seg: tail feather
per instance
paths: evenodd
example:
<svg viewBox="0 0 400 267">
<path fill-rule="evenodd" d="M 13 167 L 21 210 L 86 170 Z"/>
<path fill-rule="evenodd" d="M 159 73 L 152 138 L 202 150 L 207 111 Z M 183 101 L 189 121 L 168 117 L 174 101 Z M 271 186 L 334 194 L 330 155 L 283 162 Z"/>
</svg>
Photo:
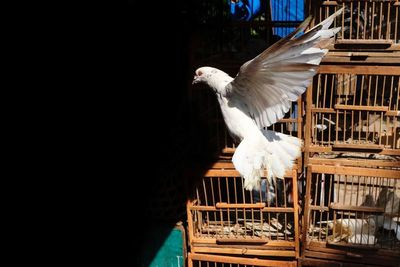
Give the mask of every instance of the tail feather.
<svg viewBox="0 0 400 267">
<path fill-rule="evenodd" d="M 295 161 L 301 154 L 302 140 L 288 135 L 268 130 L 262 130 L 262 132 L 268 142 L 268 144 L 266 148 L 266 152 L 271 155 L 271 161 L 265 163 L 272 166 L 272 177 L 284 178 L 285 172 L 292 169 Z"/>
<path fill-rule="evenodd" d="M 261 134 L 251 138 L 244 138 L 237 148 L 233 156 L 232 161 L 235 167 L 244 179 L 244 185 L 247 190 L 259 189 L 260 187 L 261 177 L 267 177 L 270 181 L 276 177 L 283 179 L 286 171 L 292 169 L 295 160 L 300 156 L 301 152 L 302 141 L 300 139 L 272 131 L 266 130 L 262 130 L 262 136 Z"/>
</svg>

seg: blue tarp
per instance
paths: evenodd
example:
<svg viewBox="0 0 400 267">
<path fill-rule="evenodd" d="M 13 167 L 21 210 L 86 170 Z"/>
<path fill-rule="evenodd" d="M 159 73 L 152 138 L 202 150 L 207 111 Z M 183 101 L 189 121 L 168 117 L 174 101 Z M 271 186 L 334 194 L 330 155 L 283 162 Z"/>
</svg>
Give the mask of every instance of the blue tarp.
<svg viewBox="0 0 400 267">
<path fill-rule="evenodd" d="M 230 12 L 234 20 L 250 21 L 253 18 L 259 14 L 260 10 L 261 0 L 228 0 L 230 5 Z"/>
<path fill-rule="evenodd" d="M 276 22 L 297 21 L 304 21 L 304 0 L 271 0 L 271 5 L 272 21 Z M 287 35 L 295 29 L 295 27 L 274 27 L 274 34 L 283 37 Z"/>
<path fill-rule="evenodd" d="M 272 17 L 272 21 L 277 22 L 291 22 L 289 21 L 298 22 L 304 20 L 304 0 L 270 0 L 270 4 Z M 261 11 L 261 0 L 228 0 L 230 7 L 230 11 L 231 15 L 234 20 L 243 21 L 249 21 L 258 15 Z M 291 32 L 296 28 L 294 27 L 281 26 L 279 27 L 273 27 L 274 34 L 282 38 Z"/>
</svg>

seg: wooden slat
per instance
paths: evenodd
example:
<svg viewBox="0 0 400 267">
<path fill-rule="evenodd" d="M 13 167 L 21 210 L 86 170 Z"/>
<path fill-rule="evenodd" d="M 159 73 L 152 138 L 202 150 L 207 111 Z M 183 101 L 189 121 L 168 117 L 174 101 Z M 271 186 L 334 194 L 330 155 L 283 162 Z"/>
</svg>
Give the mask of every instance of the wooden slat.
<svg viewBox="0 0 400 267">
<path fill-rule="evenodd" d="M 394 110 L 388 110 L 385 114 L 385 115 L 390 116 L 395 116 L 400 117 L 400 111 Z"/>
<path fill-rule="evenodd" d="M 398 266 L 398 262 L 396 262 L 397 259 L 393 257 L 386 257 L 381 255 L 377 255 L 377 250 L 371 251 L 363 249 L 364 253 L 356 253 L 363 255 L 362 258 L 355 258 L 350 256 L 347 251 L 341 251 L 344 253 L 328 253 L 324 251 L 311 251 L 307 250 L 304 254 L 305 258 L 325 259 L 329 261 L 336 260 L 336 262 L 340 262 L 340 266 L 344 266 L 348 267 L 357 266 L 357 267 L 366 266 L 370 267 L 377 266 Z M 349 250 L 356 250 L 357 248 L 342 247 L 342 248 L 337 247 L 336 251 L 344 250 L 348 249 Z M 323 264 L 325 265 L 317 265 L 320 266 L 337 266 L 335 265 L 329 265 Z"/>
<path fill-rule="evenodd" d="M 212 170 L 208 170 L 204 175 L 204 177 L 240 177 L 240 173 L 238 171 L 234 170 L 224 170 L 210 169 Z"/>
<path fill-rule="evenodd" d="M 334 108 L 337 109 L 345 110 L 349 110 L 368 111 L 381 111 L 386 112 L 390 109 L 386 106 L 374 106 L 350 105 L 335 104 Z"/>
<path fill-rule="evenodd" d="M 353 263 L 360 264 L 357 266 L 365 266 L 365 258 L 363 259 L 359 259 L 351 258 L 346 255 L 338 254 L 329 254 L 324 252 L 314 251 L 306 251 L 304 255 L 305 257 L 321 259 L 334 260 L 341 263 L 340 267 L 341 266 L 356 266 L 358 265 L 353 265 L 349 262 L 353 261 Z M 371 265 L 366 265 L 369 267 L 379 263 L 379 262 L 382 263 L 382 259 L 380 259 L 377 256 L 374 260 L 370 255 L 369 260 Z M 335 265 L 321 265 L 324 266 L 337 266 Z M 379 264 L 378 266 L 383 266 Z"/>
<path fill-rule="evenodd" d="M 200 205 L 196 205 L 194 206 L 190 206 L 190 210 L 206 211 L 218 211 L 218 209 L 214 206 L 208 206 Z"/>
<path fill-rule="evenodd" d="M 188 228 L 189 246 L 191 246 L 191 243 L 194 237 L 194 232 L 193 225 L 192 214 L 190 208 L 191 206 L 192 208 L 192 202 L 189 200 L 188 199 L 186 206 L 187 218 Z"/>
<path fill-rule="evenodd" d="M 261 209 L 265 207 L 266 205 L 266 203 L 254 203 L 250 204 L 242 203 L 229 203 L 229 204 L 225 202 L 219 202 L 217 203 L 216 204 L 216 208 L 236 208 L 254 208 Z"/>
<path fill-rule="evenodd" d="M 325 153 L 327 153 L 332 152 L 332 148 L 333 147 L 329 146 L 326 147 L 313 145 L 308 148 L 308 152 Z M 381 151 L 377 152 L 377 154 L 384 155 L 389 155 L 400 156 L 400 149 L 384 149 Z"/>
<path fill-rule="evenodd" d="M 308 161 L 310 154 L 311 136 L 311 122 L 312 114 L 311 107 L 312 109 L 312 104 L 313 82 L 311 82 L 310 86 L 307 88 L 306 93 L 306 103 L 308 103 L 305 108 L 306 116 L 304 131 L 304 153 L 304 164 L 308 166 Z"/>
<path fill-rule="evenodd" d="M 260 211 L 265 212 L 273 212 L 290 213 L 294 212 L 294 208 L 289 207 L 283 208 L 285 207 L 265 207 L 260 210 Z M 195 206 L 190 206 L 190 210 L 207 211 L 218 211 L 222 208 L 217 208 L 216 206 L 212 206 L 194 205 Z M 236 204 L 227 204 L 225 209 L 234 209 L 239 207 L 232 207 L 229 205 L 236 205 Z M 237 206 L 244 205 L 248 205 L 246 204 L 237 204 L 237 205 Z"/>
<path fill-rule="evenodd" d="M 321 65 L 319 69 L 319 73 L 331 74 L 344 73 L 354 74 L 385 75 L 399 75 L 400 71 L 400 67 L 398 66 L 373 66 L 353 65 Z"/>
<path fill-rule="evenodd" d="M 339 4 L 335 1 L 325 1 L 321 4 L 324 6 L 336 6 Z"/>
<path fill-rule="evenodd" d="M 189 256 L 189 262 L 194 260 L 198 261 L 211 262 L 219 263 L 234 264 L 248 265 L 261 266 L 281 267 L 284 266 L 293 267 L 297 267 L 297 261 L 287 261 L 269 260 L 253 258 L 249 258 L 239 257 L 215 255 L 205 254 L 189 253 L 188 258 Z"/>
<path fill-rule="evenodd" d="M 311 112 L 314 113 L 331 113 L 336 114 L 336 113 L 335 109 L 331 108 L 311 108 Z"/>
<path fill-rule="evenodd" d="M 231 161 L 227 162 L 229 161 L 224 162 L 218 161 L 220 162 L 215 162 L 211 167 L 211 169 L 233 169 L 235 168 L 232 162 Z M 297 169 L 297 165 L 295 163 L 293 166 L 293 169 Z"/>
<path fill-rule="evenodd" d="M 271 240 L 266 244 L 259 245 L 257 246 L 253 246 L 254 249 L 293 249 L 295 246 L 295 242 L 291 241 L 279 240 Z M 216 238 L 204 237 L 200 238 L 194 237 L 193 240 L 193 244 L 194 242 L 197 247 L 203 246 L 207 247 L 218 246 L 216 242 Z M 254 239 L 250 236 L 246 236 L 242 238 Z"/>
<path fill-rule="evenodd" d="M 379 57 L 373 57 L 371 56 L 367 57 L 357 56 L 359 57 L 351 56 L 353 57 L 329 56 L 324 56 L 321 62 L 326 64 L 329 63 L 347 63 L 368 64 L 399 64 L 399 58 L 397 57 L 383 57 L 385 56 Z"/>
<path fill-rule="evenodd" d="M 188 267 L 193 267 L 193 261 L 191 257 L 192 253 L 189 252 L 188 254 L 188 258 L 187 263 L 188 261 Z"/>
<path fill-rule="evenodd" d="M 312 172 L 315 173 L 336 174 L 351 175 L 363 176 L 374 177 L 395 178 L 400 179 L 400 171 L 391 170 L 383 169 L 363 168 L 355 167 L 340 166 L 320 165 L 309 165 L 312 166 Z"/>
<path fill-rule="evenodd" d="M 327 244 L 328 246 L 341 247 L 356 249 L 362 250 L 377 251 L 379 248 L 375 245 L 369 245 L 355 244 L 344 242 L 346 241 L 340 242 L 329 242 L 328 240 Z M 361 254 L 347 252 L 346 255 L 348 257 L 357 258 L 361 258 L 364 256 Z"/>
<path fill-rule="evenodd" d="M 332 159 L 322 158 L 310 158 L 309 163 L 312 164 L 319 164 L 336 165 L 340 165 L 358 167 L 400 167 L 400 161 L 379 160 L 363 159 L 344 159 L 336 158 Z"/>
<path fill-rule="evenodd" d="M 234 166 L 232 162 L 217 162 L 213 164 L 211 168 L 214 169 L 234 169 Z"/>
<path fill-rule="evenodd" d="M 328 207 L 315 205 L 310 205 L 309 208 L 310 210 L 323 211 L 329 211 L 329 208 Z"/>
<path fill-rule="evenodd" d="M 326 242 L 318 241 L 310 241 L 307 245 L 307 249 L 310 250 L 317 251 L 334 254 L 341 254 L 345 255 L 346 254 L 346 250 L 341 249 L 339 250 L 330 246 L 327 247 L 327 243 Z M 380 249 L 374 254 L 378 257 L 396 257 L 400 260 L 400 255 L 398 252 L 385 249 Z"/>
<path fill-rule="evenodd" d="M 219 243 L 243 243 L 260 244 L 265 244 L 269 242 L 270 241 L 269 239 L 261 238 L 225 238 L 221 237 L 223 238 L 216 238 L 217 245 Z"/>
<path fill-rule="evenodd" d="M 304 206 L 305 210 L 302 222 L 303 228 L 302 226 L 303 231 L 302 236 L 302 245 L 303 243 L 302 250 L 302 254 L 304 254 L 307 242 L 307 236 L 306 231 L 308 231 L 309 227 L 309 219 L 311 215 L 310 207 L 311 203 L 311 188 L 312 178 L 313 166 L 315 165 L 309 165 L 307 166 L 306 175 L 306 185 L 305 200 L 305 204 Z"/>
<path fill-rule="evenodd" d="M 295 257 L 295 251 L 291 250 L 260 250 L 254 249 L 249 246 L 239 248 L 215 247 L 201 247 L 193 246 L 192 249 L 193 252 L 204 253 L 209 253 L 230 254 L 248 255 L 267 256 L 288 257 Z"/>
<path fill-rule="evenodd" d="M 234 154 L 234 153 L 236 149 L 234 148 L 223 148 L 222 151 L 222 153 L 230 154 Z"/>
<path fill-rule="evenodd" d="M 332 148 L 331 146 L 327 147 L 312 145 L 309 148 L 309 152 L 314 152 L 321 153 L 328 152 L 332 152 Z"/>
<path fill-rule="evenodd" d="M 295 211 L 294 208 L 288 207 L 284 208 L 286 207 L 266 207 L 261 210 L 261 211 L 266 212 L 274 212 L 289 213 L 293 213 Z"/>
<path fill-rule="evenodd" d="M 336 267 L 342 267 L 344 263 L 340 262 L 336 262 L 331 260 L 327 260 L 310 258 L 302 258 L 300 259 L 299 260 L 299 266 L 313 266 Z M 360 267 L 365 265 L 359 265 L 356 267 Z M 353 266 L 349 266 L 347 267 L 351 267 Z M 191 267 L 190 265 L 189 267 Z"/>
<path fill-rule="evenodd" d="M 393 44 L 393 40 L 387 39 L 337 39 L 336 42 L 336 44 L 342 44 L 361 45 L 389 45 Z"/>
<path fill-rule="evenodd" d="M 240 177 L 240 173 L 237 171 L 233 169 L 226 170 L 214 169 L 209 169 L 204 175 L 204 177 Z M 285 174 L 285 177 L 292 177 L 292 173 L 291 170 L 287 170 Z M 294 165 L 294 168 L 297 168 L 297 165 Z M 267 176 L 261 176 L 265 178 Z"/>
<path fill-rule="evenodd" d="M 384 149 L 384 145 L 370 144 L 355 144 L 341 143 L 337 143 L 332 146 L 334 150 L 335 149 L 342 149 L 361 150 L 382 150 Z"/>
<path fill-rule="evenodd" d="M 382 53 L 384 52 L 363 52 L 343 51 L 329 51 L 325 57 L 335 56 L 336 57 L 349 57 L 353 56 L 360 57 L 393 57 L 398 58 L 400 57 L 400 53 L 396 51 L 394 52 L 388 52 Z"/>
<path fill-rule="evenodd" d="M 337 210 L 353 211 L 358 212 L 378 213 L 382 213 L 384 212 L 384 208 L 374 207 L 363 206 L 359 206 L 343 205 L 339 203 L 331 203 L 329 206 L 330 209 Z"/>
<path fill-rule="evenodd" d="M 299 222 L 299 213 L 298 206 L 299 208 L 298 195 L 298 190 L 297 185 L 298 187 L 297 178 L 297 173 L 295 169 L 293 171 L 293 182 L 292 186 L 293 186 L 292 190 L 292 194 L 294 206 L 294 226 L 295 246 L 295 253 L 296 258 L 299 258 L 300 254 L 300 241 Z"/>
<path fill-rule="evenodd" d="M 302 127 L 303 119 L 303 104 L 302 97 L 300 96 L 297 101 L 297 119 L 299 124 L 297 125 L 298 129 L 297 132 L 297 136 L 299 139 L 303 139 L 302 136 L 302 130 L 300 130 L 304 127 Z M 301 160 L 297 162 L 299 165 L 298 171 L 301 171 L 302 167 L 302 162 Z"/>
<path fill-rule="evenodd" d="M 387 155 L 391 155 L 400 156 L 400 149 L 386 149 L 381 152 L 378 154 Z"/>
</svg>

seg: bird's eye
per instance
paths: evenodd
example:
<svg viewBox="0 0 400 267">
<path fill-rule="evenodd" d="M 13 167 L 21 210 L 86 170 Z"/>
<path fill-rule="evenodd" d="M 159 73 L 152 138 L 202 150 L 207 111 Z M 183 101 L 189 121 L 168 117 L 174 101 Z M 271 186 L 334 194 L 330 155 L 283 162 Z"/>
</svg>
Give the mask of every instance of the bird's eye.
<svg viewBox="0 0 400 267">
<path fill-rule="evenodd" d="M 199 69 L 196 74 L 197 76 L 201 76 L 203 74 Z"/>
</svg>

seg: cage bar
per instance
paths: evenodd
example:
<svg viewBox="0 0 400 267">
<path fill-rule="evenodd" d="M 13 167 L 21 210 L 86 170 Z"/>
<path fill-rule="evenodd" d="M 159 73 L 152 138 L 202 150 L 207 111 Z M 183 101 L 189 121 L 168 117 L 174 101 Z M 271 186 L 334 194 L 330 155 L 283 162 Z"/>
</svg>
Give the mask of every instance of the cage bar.
<svg viewBox="0 0 400 267">
<path fill-rule="evenodd" d="M 399 108 L 400 66 L 380 66 L 379 69 L 365 66 L 323 65 L 314 79 L 313 87 L 309 93 L 309 98 L 311 105 L 306 106 L 309 110 L 306 119 L 310 121 L 309 132 L 307 136 L 309 146 L 305 149 L 311 153 L 319 152 L 350 151 L 363 152 L 367 151 L 375 153 L 398 156 L 400 151 L 400 125 L 399 120 L 400 112 Z"/>
</svg>

